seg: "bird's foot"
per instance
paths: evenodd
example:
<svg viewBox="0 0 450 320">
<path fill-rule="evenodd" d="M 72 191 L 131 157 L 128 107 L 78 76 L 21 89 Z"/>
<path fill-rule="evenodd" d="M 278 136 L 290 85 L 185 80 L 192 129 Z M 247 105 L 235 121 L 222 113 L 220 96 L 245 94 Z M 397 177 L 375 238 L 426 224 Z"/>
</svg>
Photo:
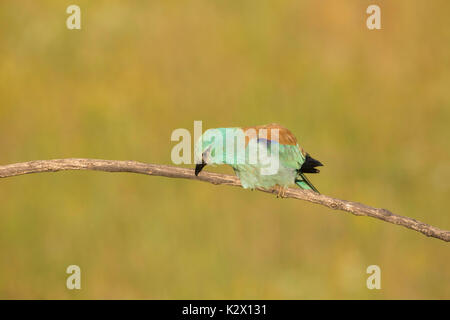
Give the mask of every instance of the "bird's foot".
<svg viewBox="0 0 450 320">
<path fill-rule="evenodd" d="M 277 198 L 285 198 L 286 196 L 285 197 L 286 188 L 278 185 L 277 184 L 274 188 L 277 192 Z"/>
</svg>

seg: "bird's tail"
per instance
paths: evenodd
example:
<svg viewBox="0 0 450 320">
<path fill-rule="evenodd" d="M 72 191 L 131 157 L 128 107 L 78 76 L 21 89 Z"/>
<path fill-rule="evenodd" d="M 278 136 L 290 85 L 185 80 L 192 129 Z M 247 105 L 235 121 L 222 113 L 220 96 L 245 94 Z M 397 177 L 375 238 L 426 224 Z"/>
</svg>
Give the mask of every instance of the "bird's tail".
<svg viewBox="0 0 450 320">
<path fill-rule="evenodd" d="M 306 154 L 305 160 L 302 166 L 298 171 L 298 176 L 295 182 L 300 188 L 308 190 L 312 190 L 318 193 L 320 193 L 307 178 L 304 174 L 305 173 L 319 173 L 320 171 L 315 167 L 322 166 L 324 165 L 319 161 L 313 158 L 308 154 Z"/>
<path fill-rule="evenodd" d="M 308 190 L 312 190 L 318 193 L 320 193 L 314 186 L 306 177 L 303 173 L 300 173 L 298 178 L 295 182 L 300 188 Z"/>
</svg>

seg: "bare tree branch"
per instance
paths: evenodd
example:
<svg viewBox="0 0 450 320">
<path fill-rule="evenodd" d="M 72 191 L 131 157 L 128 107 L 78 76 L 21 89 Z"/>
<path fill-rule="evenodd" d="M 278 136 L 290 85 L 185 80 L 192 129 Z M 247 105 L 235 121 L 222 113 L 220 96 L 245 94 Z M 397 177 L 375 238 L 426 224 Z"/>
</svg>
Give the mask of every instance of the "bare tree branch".
<svg viewBox="0 0 450 320">
<path fill-rule="evenodd" d="M 235 176 L 219 174 L 207 172 L 202 172 L 197 178 L 194 174 L 194 170 L 183 168 L 165 165 L 148 164 L 134 161 L 124 161 L 76 158 L 65 159 L 43 160 L 26 162 L 0 166 L 0 178 L 3 178 L 32 173 L 47 172 L 53 172 L 65 170 L 91 170 L 111 172 L 128 172 L 158 176 L 198 180 L 211 183 L 216 185 L 221 184 L 233 186 L 241 186 L 239 179 Z M 313 203 L 320 204 L 332 209 L 345 211 L 353 214 L 357 216 L 366 216 L 371 217 L 408 228 L 419 232 L 429 237 L 433 237 L 448 242 L 450 241 L 450 231 L 443 230 L 421 222 L 411 218 L 394 214 L 386 209 L 375 208 L 360 203 L 342 200 L 300 189 L 290 188 L 286 190 L 285 197 L 308 201 Z M 277 193 L 275 189 L 268 190 L 257 189 L 264 192 Z"/>
</svg>

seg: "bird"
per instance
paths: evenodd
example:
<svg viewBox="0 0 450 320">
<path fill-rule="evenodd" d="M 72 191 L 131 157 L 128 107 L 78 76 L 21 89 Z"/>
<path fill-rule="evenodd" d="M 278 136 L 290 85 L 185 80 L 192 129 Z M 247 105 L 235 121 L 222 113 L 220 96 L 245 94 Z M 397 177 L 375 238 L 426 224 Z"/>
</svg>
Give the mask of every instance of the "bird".
<svg viewBox="0 0 450 320">
<path fill-rule="evenodd" d="M 286 188 L 295 185 L 303 189 L 320 193 L 304 174 L 307 173 L 320 173 L 318 167 L 324 165 L 319 161 L 313 158 L 299 145 L 295 136 L 286 128 L 276 123 L 247 127 L 214 128 L 206 130 L 197 141 L 194 148 L 194 156 L 196 160 L 195 174 L 197 177 L 206 165 L 230 165 L 240 180 L 244 189 L 255 189 L 260 188 L 277 191 L 277 197 L 285 197 Z M 272 164 L 275 164 L 276 171 L 268 172 Z"/>
</svg>

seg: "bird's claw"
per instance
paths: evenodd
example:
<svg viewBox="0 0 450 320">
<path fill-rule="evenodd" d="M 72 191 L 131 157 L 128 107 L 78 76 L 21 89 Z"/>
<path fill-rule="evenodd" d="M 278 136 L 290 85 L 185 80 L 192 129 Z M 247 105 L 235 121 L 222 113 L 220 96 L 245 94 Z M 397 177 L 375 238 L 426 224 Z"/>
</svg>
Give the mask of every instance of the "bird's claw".
<svg viewBox="0 0 450 320">
<path fill-rule="evenodd" d="M 278 185 L 274 187 L 277 192 L 277 198 L 283 198 L 287 197 L 285 195 L 286 188 L 282 187 Z"/>
</svg>

